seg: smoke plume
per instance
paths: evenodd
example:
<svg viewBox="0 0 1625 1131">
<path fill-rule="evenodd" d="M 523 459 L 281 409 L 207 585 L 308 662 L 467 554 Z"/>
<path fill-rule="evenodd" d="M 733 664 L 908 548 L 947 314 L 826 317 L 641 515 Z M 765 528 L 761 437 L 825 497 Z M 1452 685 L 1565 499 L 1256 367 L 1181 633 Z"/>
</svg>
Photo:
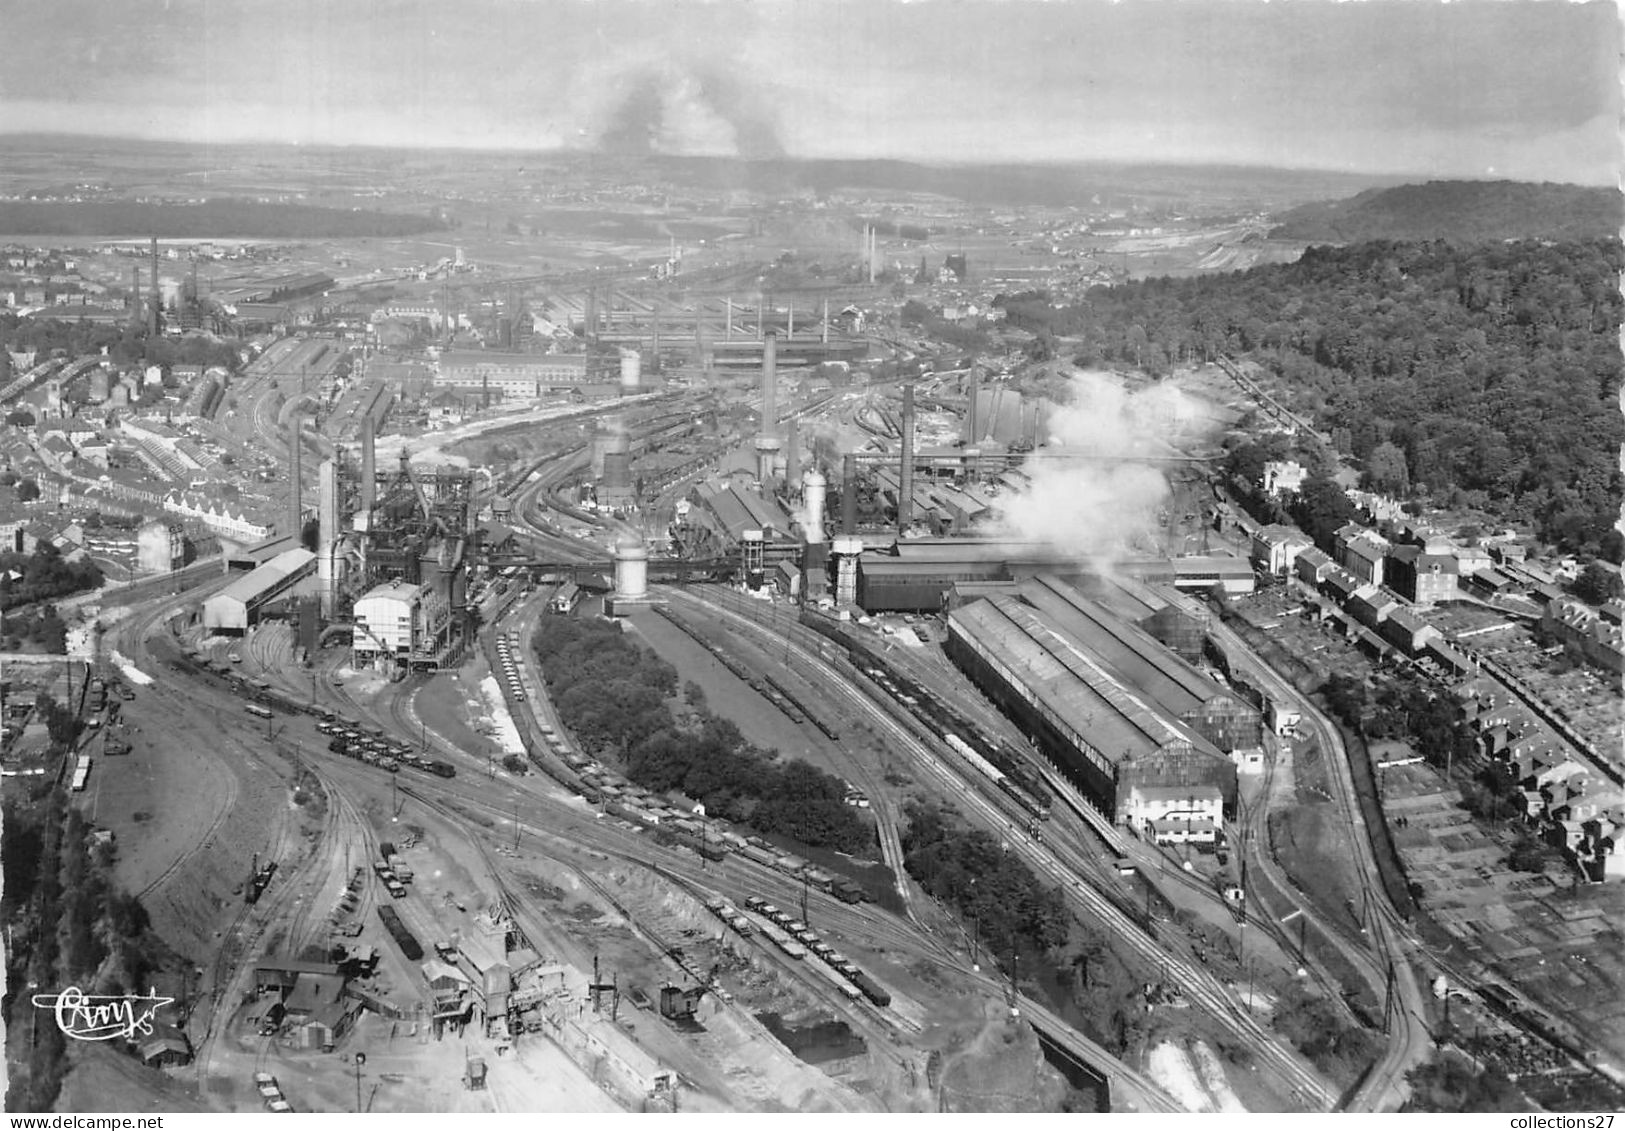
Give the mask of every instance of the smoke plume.
<svg viewBox="0 0 1625 1131">
<path fill-rule="evenodd" d="M 600 138 L 600 146 L 607 152 L 624 155 L 645 155 L 653 151 L 661 130 L 664 113 L 660 88 L 656 75 L 646 74 L 635 81 L 624 98 L 613 110 Z"/>
<path fill-rule="evenodd" d="M 1168 437 L 1203 419 L 1190 400 L 1176 390 L 1160 386 L 1130 394 L 1110 377 L 1080 372 L 1072 377 L 1070 403 L 1056 406 L 1048 418 L 1048 447 L 1072 453 L 1072 458 L 1036 459 L 1023 466 L 1030 481 L 1023 489 L 1000 500 L 999 536 L 1050 545 L 1067 556 L 1106 572 L 1112 560 L 1129 555 L 1157 553 L 1154 537 L 1159 511 L 1171 497 L 1170 485 L 1160 469 L 1143 463 L 1113 462 L 1111 458 L 1169 454 Z"/>
<path fill-rule="evenodd" d="M 731 73 L 712 65 L 690 66 L 669 59 L 649 62 L 622 76 L 619 84 L 625 93 L 614 103 L 597 138 L 601 150 L 619 155 L 684 154 L 730 155 L 751 159 L 778 157 L 785 153 L 774 121 L 757 96 L 751 95 Z"/>
</svg>

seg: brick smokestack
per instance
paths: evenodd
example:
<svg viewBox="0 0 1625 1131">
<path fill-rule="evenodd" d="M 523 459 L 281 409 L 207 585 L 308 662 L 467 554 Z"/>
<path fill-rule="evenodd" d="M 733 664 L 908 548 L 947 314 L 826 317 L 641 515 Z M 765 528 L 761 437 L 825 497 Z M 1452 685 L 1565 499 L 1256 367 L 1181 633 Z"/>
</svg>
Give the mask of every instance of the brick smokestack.
<svg viewBox="0 0 1625 1131">
<path fill-rule="evenodd" d="M 289 533 L 297 539 L 301 535 L 303 522 L 302 499 L 302 460 L 301 417 L 296 413 L 290 417 L 288 441 L 290 449 L 289 464 L 289 492 L 288 501 Z"/>
<path fill-rule="evenodd" d="M 763 353 L 762 386 L 762 436 L 776 435 L 776 333 L 767 333 L 764 340 Z"/>
<path fill-rule="evenodd" d="M 846 535 L 855 535 L 857 523 L 857 458 L 855 453 L 848 452 L 843 455 L 843 470 L 841 532 Z"/>
<path fill-rule="evenodd" d="M 155 235 L 151 240 L 151 292 L 148 316 L 148 333 L 150 338 L 156 338 L 159 332 L 158 324 L 161 299 L 161 292 L 158 279 L 159 261 L 158 239 Z"/>
<path fill-rule="evenodd" d="M 914 443 L 915 421 L 914 384 L 904 384 L 903 392 L 900 485 L 897 511 L 899 532 L 905 530 L 910 524 L 912 516 L 912 499 L 914 479 Z"/>
<path fill-rule="evenodd" d="M 370 413 L 363 419 L 361 433 L 361 505 L 364 510 L 370 511 L 374 508 L 376 499 L 376 481 L 375 422 Z"/>
</svg>

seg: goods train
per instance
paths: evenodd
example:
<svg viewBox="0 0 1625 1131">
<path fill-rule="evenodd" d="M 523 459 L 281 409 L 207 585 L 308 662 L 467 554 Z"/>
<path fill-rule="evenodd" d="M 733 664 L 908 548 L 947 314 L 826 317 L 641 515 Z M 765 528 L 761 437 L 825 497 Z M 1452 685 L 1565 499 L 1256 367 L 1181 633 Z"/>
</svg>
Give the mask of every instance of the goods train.
<svg viewBox="0 0 1625 1131">
<path fill-rule="evenodd" d="M 708 639 L 696 633 L 691 626 L 670 612 L 666 607 L 658 605 L 653 609 L 708 650 L 725 668 L 779 708 L 794 723 L 810 722 L 832 741 L 840 741 L 840 732 L 821 718 L 816 712 L 809 710 L 799 696 L 771 676 L 758 675 Z"/>
<path fill-rule="evenodd" d="M 1035 820 L 1044 821 L 1049 818 L 1054 796 L 1030 761 L 1014 747 L 988 738 L 979 728 L 926 689 L 891 668 L 879 654 L 844 634 L 834 622 L 813 612 L 803 612 L 802 623 L 844 647 L 852 664 L 936 735 L 958 736 L 958 743 L 950 743 L 956 754 L 1011 798 Z"/>
<path fill-rule="evenodd" d="M 826 944 L 804 924 L 791 918 L 789 914 L 761 897 L 753 895 L 744 901 L 745 907 L 766 921 L 761 926 L 762 931 L 780 950 L 793 959 L 802 960 L 810 952 L 842 976 L 859 993 L 879 1008 L 890 1006 L 891 996 L 879 983 Z M 706 905 L 716 914 L 732 925 L 729 917 L 736 914 L 726 901 L 714 900 Z"/>
<path fill-rule="evenodd" d="M 393 772 L 403 765 L 445 778 L 455 777 L 456 770 L 451 764 L 417 756 L 403 745 L 382 743 L 383 732 L 376 727 L 364 734 L 360 723 L 339 717 L 313 703 L 300 702 L 262 680 L 245 677 L 229 666 L 210 661 L 202 652 L 184 652 L 172 664 L 176 669 L 193 675 L 217 677 L 246 699 L 245 711 L 255 717 L 269 720 L 277 713 L 314 716 L 321 720 L 317 726 L 322 732 L 346 740 L 343 750 L 330 741 L 329 748 Z M 389 757 L 365 758 L 363 742 L 373 744 L 372 753 Z"/>
</svg>

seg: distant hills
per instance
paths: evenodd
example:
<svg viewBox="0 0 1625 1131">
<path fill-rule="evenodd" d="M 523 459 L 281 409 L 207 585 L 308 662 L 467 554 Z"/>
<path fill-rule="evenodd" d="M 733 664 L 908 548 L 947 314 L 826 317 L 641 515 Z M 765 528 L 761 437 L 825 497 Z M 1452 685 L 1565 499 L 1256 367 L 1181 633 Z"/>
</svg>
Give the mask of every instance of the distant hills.
<svg viewBox="0 0 1625 1131">
<path fill-rule="evenodd" d="M 1505 181 L 1434 181 L 1421 184 L 1367 190 L 1347 200 L 1302 205 L 1282 214 L 1280 224 L 1270 232 L 1273 238 L 1328 243 L 1355 243 L 1368 240 L 1444 240 L 1454 243 L 1473 243 L 1521 238 L 1563 240 L 1618 237 L 1625 214 L 1625 200 L 1616 188 Z"/>
<path fill-rule="evenodd" d="M 427 216 L 224 199 L 195 204 L 153 204 L 131 201 L 0 201 L 0 233 L 81 237 L 154 236 L 160 238 L 229 238 L 306 239 L 410 236 L 443 227 Z"/>
<path fill-rule="evenodd" d="M 1392 184 L 1396 178 L 1334 172 L 1239 166 L 1196 166 L 1094 162 L 1054 163 L 927 164 L 891 159 L 771 158 L 749 160 L 723 157 L 647 156 L 637 158 L 596 154 L 583 158 L 603 169 L 620 162 L 629 174 L 640 168 L 658 179 L 712 189 L 735 189 L 791 195 L 808 190 L 821 195 L 840 190 L 922 194 L 956 199 L 987 207 L 1134 207 L 1172 210 L 1230 208 L 1244 210 L 1278 209 L 1379 184 Z"/>
</svg>

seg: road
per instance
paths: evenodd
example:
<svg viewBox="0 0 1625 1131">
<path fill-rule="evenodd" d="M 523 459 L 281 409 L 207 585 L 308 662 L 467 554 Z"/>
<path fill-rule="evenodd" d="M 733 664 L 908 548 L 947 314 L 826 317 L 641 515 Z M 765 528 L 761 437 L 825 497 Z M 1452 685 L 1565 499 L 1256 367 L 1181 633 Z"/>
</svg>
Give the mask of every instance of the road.
<svg viewBox="0 0 1625 1131">
<path fill-rule="evenodd" d="M 1291 705 L 1302 714 L 1301 725 L 1321 747 L 1335 784 L 1334 797 L 1356 857 L 1354 865 L 1369 912 L 1367 926 L 1381 970 L 1382 1001 L 1390 984 L 1394 991 L 1384 1019 L 1389 1031 L 1385 1051 L 1344 1106 L 1353 1111 L 1394 1110 L 1409 1095 L 1405 1074 L 1428 1059 L 1434 1047 L 1426 1018 L 1426 996 L 1409 958 L 1423 950 L 1420 942 L 1391 901 L 1382 883 L 1369 832 L 1355 792 L 1348 752 L 1339 731 L 1309 699 L 1255 655 L 1234 631 L 1215 618 L 1210 626 L 1216 642 L 1272 701 Z M 1272 869 L 1266 853 L 1255 850 L 1265 839 L 1256 832 L 1248 838 L 1256 866 Z M 1357 964 L 1369 977 L 1370 961 Z M 1325 917 L 1317 917 L 1317 923 L 1326 931 Z"/>
</svg>

